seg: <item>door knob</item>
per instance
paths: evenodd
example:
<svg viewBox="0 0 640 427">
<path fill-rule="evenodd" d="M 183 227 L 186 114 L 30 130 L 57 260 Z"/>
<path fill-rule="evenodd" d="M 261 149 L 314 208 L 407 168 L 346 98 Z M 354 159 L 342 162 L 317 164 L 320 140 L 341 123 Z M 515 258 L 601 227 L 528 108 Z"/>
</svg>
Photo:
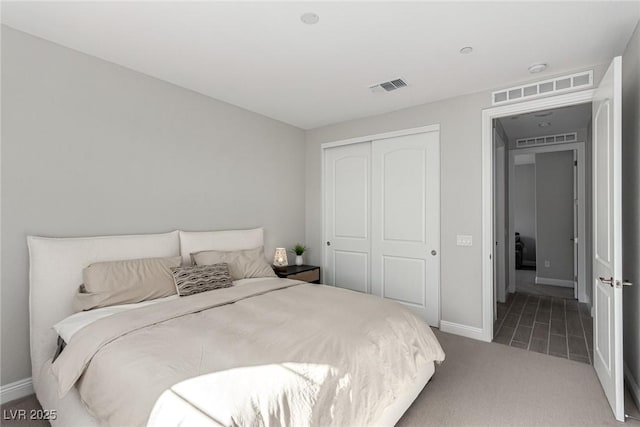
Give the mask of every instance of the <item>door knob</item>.
<svg viewBox="0 0 640 427">
<path fill-rule="evenodd" d="M 437 251 L 436 250 L 432 250 L 431 253 L 432 256 L 436 256 L 437 255 Z"/>
<path fill-rule="evenodd" d="M 331 242 L 329 241 L 327 241 L 326 244 L 327 246 L 331 246 Z"/>
<path fill-rule="evenodd" d="M 633 284 L 633 283 L 627 280 L 623 280 L 622 283 L 623 286 L 632 286 Z"/>
</svg>

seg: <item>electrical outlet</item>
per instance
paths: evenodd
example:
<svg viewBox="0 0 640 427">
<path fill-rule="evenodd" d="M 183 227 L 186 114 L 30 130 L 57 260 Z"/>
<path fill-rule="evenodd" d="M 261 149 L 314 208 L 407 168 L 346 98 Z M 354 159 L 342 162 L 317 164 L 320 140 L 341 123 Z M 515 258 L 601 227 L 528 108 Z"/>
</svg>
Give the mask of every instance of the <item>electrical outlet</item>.
<svg viewBox="0 0 640 427">
<path fill-rule="evenodd" d="M 550 266 L 551 265 L 549 260 L 545 260 L 544 264 L 545 268 L 549 268 Z"/>
<path fill-rule="evenodd" d="M 470 235 L 457 235 L 457 246 L 472 246 L 472 236 Z"/>
</svg>

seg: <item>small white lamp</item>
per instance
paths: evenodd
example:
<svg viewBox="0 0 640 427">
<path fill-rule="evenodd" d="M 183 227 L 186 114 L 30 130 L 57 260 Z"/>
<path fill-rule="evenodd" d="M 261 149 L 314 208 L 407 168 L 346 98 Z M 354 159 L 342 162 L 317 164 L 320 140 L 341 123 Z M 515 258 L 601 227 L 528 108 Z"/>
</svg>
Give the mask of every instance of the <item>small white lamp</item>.
<svg viewBox="0 0 640 427">
<path fill-rule="evenodd" d="M 276 248 L 275 252 L 273 265 L 278 268 L 280 268 L 288 266 L 287 254 L 285 248 Z"/>
</svg>

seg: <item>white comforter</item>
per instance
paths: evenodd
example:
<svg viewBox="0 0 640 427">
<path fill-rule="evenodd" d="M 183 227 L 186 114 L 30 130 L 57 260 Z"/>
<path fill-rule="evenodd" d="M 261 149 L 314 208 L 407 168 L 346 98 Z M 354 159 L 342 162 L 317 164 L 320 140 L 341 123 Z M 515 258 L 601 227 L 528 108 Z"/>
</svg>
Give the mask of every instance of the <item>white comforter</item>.
<svg viewBox="0 0 640 427">
<path fill-rule="evenodd" d="M 367 425 L 372 424 L 427 364 L 444 359 L 444 353 L 428 326 L 401 305 L 376 297 L 330 287 L 273 278 L 242 286 L 221 289 L 115 314 L 98 320 L 76 333 L 53 366 L 62 396 L 75 384 L 90 412 L 104 424 L 113 426 L 150 425 Z"/>
</svg>

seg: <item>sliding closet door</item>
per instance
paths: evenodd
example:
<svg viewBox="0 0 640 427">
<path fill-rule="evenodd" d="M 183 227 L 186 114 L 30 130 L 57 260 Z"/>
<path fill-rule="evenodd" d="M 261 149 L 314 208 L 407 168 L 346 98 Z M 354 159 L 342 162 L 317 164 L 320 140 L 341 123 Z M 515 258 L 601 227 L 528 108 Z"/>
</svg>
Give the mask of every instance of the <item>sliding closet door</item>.
<svg viewBox="0 0 640 427">
<path fill-rule="evenodd" d="M 433 326 L 439 326 L 439 235 L 440 231 L 439 156 L 439 131 L 424 133 L 372 141 L 372 246 L 371 258 L 372 268 L 372 293 L 405 304 Z"/>
<path fill-rule="evenodd" d="M 369 281 L 371 240 L 370 235 L 370 179 L 371 143 L 367 142 L 336 147 L 325 150 L 325 175 L 324 179 L 325 209 L 324 215 L 325 223 L 325 261 L 324 282 L 328 284 L 366 293 L 370 292 Z"/>
</svg>

